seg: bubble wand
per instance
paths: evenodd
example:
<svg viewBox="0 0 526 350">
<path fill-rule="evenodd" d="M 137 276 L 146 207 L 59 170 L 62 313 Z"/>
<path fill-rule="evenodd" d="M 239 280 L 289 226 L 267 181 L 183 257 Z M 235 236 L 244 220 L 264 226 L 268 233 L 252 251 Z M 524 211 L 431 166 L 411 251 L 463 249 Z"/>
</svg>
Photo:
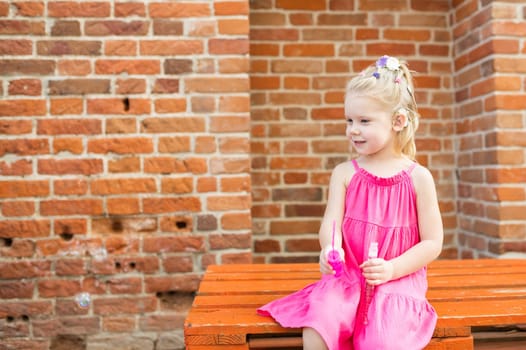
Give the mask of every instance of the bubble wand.
<svg viewBox="0 0 526 350">
<path fill-rule="evenodd" d="M 366 281 L 365 291 L 365 295 L 364 316 L 364 324 L 368 325 L 368 317 L 367 317 L 369 306 L 372 300 L 374 292 L 374 286 L 369 284 Z M 378 243 L 376 242 L 371 242 L 368 252 L 368 259 L 374 259 L 378 257 Z"/>
<path fill-rule="evenodd" d="M 336 250 L 334 245 L 335 239 L 335 229 L 336 223 L 334 219 L 333 221 L 332 238 L 332 249 L 329 251 L 328 256 L 328 262 L 331 266 L 335 272 L 335 277 L 340 277 L 343 271 L 343 262 L 338 251 L 339 250 Z"/>
</svg>

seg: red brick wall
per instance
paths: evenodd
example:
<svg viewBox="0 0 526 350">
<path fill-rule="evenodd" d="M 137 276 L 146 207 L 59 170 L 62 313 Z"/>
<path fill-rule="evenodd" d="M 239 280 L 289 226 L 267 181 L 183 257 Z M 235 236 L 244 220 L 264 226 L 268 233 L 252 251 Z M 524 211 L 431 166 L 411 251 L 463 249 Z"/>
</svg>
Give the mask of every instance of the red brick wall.
<svg viewBox="0 0 526 350">
<path fill-rule="evenodd" d="M 455 189 L 454 118 L 453 111 L 454 91 L 453 87 L 452 34 L 449 27 L 450 15 L 447 1 L 323 1 L 260 0 L 251 2 L 251 36 L 252 160 L 254 257 L 257 262 L 317 261 L 319 250 L 317 234 L 326 199 L 328 179 L 334 165 L 347 159 L 349 155 L 343 112 L 343 92 L 348 79 L 383 54 L 395 55 L 408 61 L 411 69 L 416 71 L 416 95 L 422 117 L 417 139 L 418 160 L 431 169 L 436 179 L 446 236 L 443 256 L 457 257 L 457 219 Z"/>
<path fill-rule="evenodd" d="M 251 262 L 249 40 L 248 1 L 0 1 L 0 98 L 0 300 L 0 349 L 112 349 L 135 348 L 160 350 L 182 348 L 182 324 L 202 271 L 210 263 Z M 74 295 L 82 291 L 91 293 L 92 302 L 88 310 L 75 307 Z"/>
<path fill-rule="evenodd" d="M 526 5 L 512 1 L 457 1 L 452 15 L 453 23 L 452 30 L 454 42 L 455 88 L 455 112 L 457 140 L 459 243 L 462 257 L 492 257 L 517 253 L 526 253 L 526 160 L 525 156 L 526 136 L 526 91 L 526 46 L 523 39 L 526 34 Z"/>
</svg>

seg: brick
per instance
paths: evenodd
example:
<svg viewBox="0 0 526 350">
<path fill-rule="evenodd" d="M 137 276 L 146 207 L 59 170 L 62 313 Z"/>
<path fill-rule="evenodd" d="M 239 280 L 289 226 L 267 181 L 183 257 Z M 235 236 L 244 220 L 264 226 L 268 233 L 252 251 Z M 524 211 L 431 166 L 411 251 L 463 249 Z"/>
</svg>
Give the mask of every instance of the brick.
<svg viewBox="0 0 526 350">
<path fill-rule="evenodd" d="M 75 174 L 90 175 L 102 173 L 103 169 L 102 159 L 40 159 L 38 162 L 38 173 L 41 174 L 54 175 Z"/>
<path fill-rule="evenodd" d="M 250 71 L 250 60 L 244 57 L 240 58 L 223 58 L 218 61 L 219 67 L 219 72 L 225 74 L 246 73 Z"/>
<path fill-rule="evenodd" d="M 246 233 L 242 233 L 240 234 L 216 234 L 210 235 L 209 239 L 210 245 L 210 249 L 214 250 L 219 249 L 231 249 L 229 248 L 238 249 L 246 249 L 250 248 L 252 244 L 251 239 L 251 235 Z"/>
<path fill-rule="evenodd" d="M 215 152 L 217 148 L 216 143 L 216 137 L 210 136 L 198 136 L 196 137 L 195 146 L 195 152 L 198 153 L 211 153 Z"/>
<path fill-rule="evenodd" d="M 32 122 L 29 120 L 0 120 L 0 134 L 11 135 L 18 135 L 27 134 L 32 131 Z"/>
<path fill-rule="evenodd" d="M 50 275 L 51 271 L 51 262 L 47 261 L 37 260 L 32 260 L 30 261 L 0 262 L 0 277 L 3 279 L 20 279 L 40 277 L 44 277 Z"/>
<path fill-rule="evenodd" d="M 64 20 L 56 20 L 51 28 L 51 36 L 80 36 L 81 34 L 80 21 Z"/>
<path fill-rule="evenodd" d="M 116 82 L 116 94 L 140 94 L 146 92 L 146 81 L 143 79 L 138 79 L 133 78 L 129 79 L 118 79 Z"/>
<path fill-rule="evenodd" d="M 160 137 L 158 143 L 158 151 L 161 153 L 185 153 L 190 152 L 191 148 L 190 139 L 188 136 L 179 136 L 175 137 Z"/>
<path fill-rule="evenodd" d="M 87 221 L 84 219 L 55 219 L 54 222 L 54 230 L 55 234 L 59 235 L 66 234 L 87 234 Z"/>
<path fill-rule="evenodd" d="M 7 35 L 15 35 L 26 34 L 33 35 L 43 35 L 45 32 L 45 25 L 43 21 L 29 20 L 0 20 L 0 34 Z"/>
<path fill-rule="evenodd" d="M 154 35 L 173 35 L 180 36 L 184 34 L 183 27 L 183 21 L 163 20 L 153 20 L 153 31 Z"/>
<path fill-rule="evenodd" d="M 41 135 L 48 135 L 79 134 L 90 135 L 99 134 L 102 132 L 101 121 L 94 119 L 62 119 L 56 120 L 39 120 L 37 123 L 37 133 Z"/>
<path fill-rule="evenodd" d="M 212 158 L 210 165 L 210 170 L 212 174 L 228 174 L 243 173 L 247 173 L 250 168 L 250 162 L 248 159 L 240 158 L 239 159 L 233 158 Z"/>
<path fill-rule="evenodd" d="M 176 215 L 174 216 L 165 216 L 161 218 L 160 223 L 160 231 L 164 232 L 190 233 L 193 229 L 193 220 L 191 216 L 183 215 Z"/>
<path fill-rule="evenodd" d="M 155 93 L 175 93 L 179 92 L 179 80 L 177 79 L 156 79 L 153 89 L 154 94 Z M 182 107 L 186 108 L 186 103 L 182 104 L 182 101 L 187 101 L 184 99 L 173 99 L 174 103 L 176 101 L 180 102 L 178 104 L 182 105 Z"/>
<path fill-rule="evenodd" d="M 146 9 L 145 4 L 139 3 L 127 2 L 122 3 L 114 3 L 114 9 L 115 17 L 130 17 L 132 16 L 145 17 L 146 13 Z"/>
<path fill-rule="evenodd" d="M 78 17 L 82 18 L 87 17 L 108 17 L 110 14 L 110 4 L 102 2 L 91 2 L 89 1 L 80 3 L 71 1 L 62 1 L 58 2 L 52 2 L 48 4 L 48 16 L 53 17 L 63 17 L 65 18 Z"/>
<path fill-rule="evenodd" d="M 49 81 L 48 86 L 50 95 L 68 95 L 91 94 L 104 94 L 110 92 L 110 81 L 106 79 L 67 79 L 61 80 Z"/>
<path fill-rule="evenodd" d="M 170 314 L 166 315 L 158 315 L 144 316 L 140 318 L 139 323 L 139 328 L 143 331 L 171 331 L 172 327 L 183 328 L 185 316 L 181 314 Z"/>
<path fill-rule="evenodd" d="M 106 282 L 109 287 L 109 291 L 113 294 L 140 294 L 142 291 L 142 278 L 138 277 L 128 277 L 126 278 L 112 278 L 107 280 Z"/>
<path fill-rule="evenodd" d="M 217 16 L 222 16 L 243 15 L 249 15 L 249 4 L 243 1 L 239 2 L 240 1 L 224 1 L 226 2 L 214 3 L 214 14 Z"/>
<path fill-rule="evenodd" d="M 198 40 L 150 40 L 146 41 L 141 41 L 139 45 L 139 50 L 142 55 L 166 56 L 183 55 L 187 55 L 203 53 L 204 49 L 202 41 Z"/>
<path fill-rule="evenodd" d="M 89 36 L 143 36 L 148 34 L 149 26 L 148 22 L 136 20 L 131 21 L 109 20 L 102 21 L 86 21 L 84 24 L 84 33 Z"/>
<path fill-rule="evenodd" d="M 147 138 L 141 138 L 138 137 L 134 138 L 115 138 L 99 140 L 94 139 L 88 141 L 88 152 L 92 153 L 101 154 L 111 153 L 122 154 L 147 153 L 153 152 L 153 144 L 151 139 Z"/>
<path fill-rule="evenodd" d="M 142 59 L 130 60 L 102 59 L 98 59 L 95 63 L 95 70 L 96 74 L 120 74 L 127 73 L 131 75 L 134 74 L 140 74 L 151 75 L 160 73 L 160 64 L 159 60 L 152 60 Z"/>
<path fill-rule="evenodd" d="M 49 154 L 49 148 L 48 141 L 43 139 L 13 139 L 11 140 L 0 140 L 0 155 L 3 156 L 7 154 L 22 155 L 26 155 Z"/>
<path fill-rule="evenodd" d="M 330 44 L 285 44 L 283 48 L 283 52 L 285 56 L 298 56 L 309 57 L 332 56 L 334 53 L 334 46 Z"/>
<path fill-rule="evenodd" d="M 46 102 L 43 100 L 37 100 L 23 99 L 9 100 L 3 99 L 5 100 L 0 101 L 0 116 L 4 117 L 11 116 L 41 116 L 46 114 Z"/>
<path fill-rule="evenodd" d="M 189 73 L 193 72 L 193 61 L 189 59 L 166 59 L 163 66 L 165 74 L 175 74 L 179 75 L 180 74 Z"/>
<path fill-rule="evenodd" d="M 141 210 L 140 209 L 140 204 L 139 199 L 135 198 L 127 197 L 120 197 L 118 198 L 108 198 L 106 202 L 108 214 L 113 215 L 125 215 L 140 214 Z"/>
<path fill-rule="evenodd" d="M 153 214 L 167 213 L 178 212 L 196 212 L 201 210 L 201 202 L 198 198 L 194 197 L 178 197 L 176 198 L 146 198 L 142 199 L 143 211 L 144 213 Z"/>
<path fill-rule="evenodd" d="M 234 230 L 251 229 L 251 218 L 250 213 L 245 213 L 227 212 L 223 214 L 220 221 L 222 229 L 227 230 Z"/>
<path fill-rule="evenodd" d="M 131 134 L 136 133 L 137 129 L 136 124 L 136 120 L 133 118 L 112 118 L 110 119 L 106 119 L 106 127 L 105 125 L 106 134 Z"/>
<path fill-rule="evenodd" d="M 249 196 L 239 195 L 241 196 L 208 196 L 206 204 L 208 210 L 217 211 L 227 211 L 236 210 L 249 209 L 251 204 Z"/>
<path fill-rule="evenodd" d="M 53 140 L 53 153 L 56 154 L 62 153 L 79 154 L 83 153 L 84 149 L 83 142 L 82 138 L 74 137 L 68 138 L 61 138 Z"/>
<path fill-rule="evenodd" d="M 3 202 L 1 205 L 1 211 L 4 216 L 29 216 L 35 213 L 35 207 L 34 202 L 24 201 L 12 201 L 10 202 Z"/>
<path fill-rule="evenodd" d="M 165 98 L 159 99 L 154 101 L 155 107 L 155 112 L 163 114 L 168 113 L 172 113 L 185 112 L 187 109 L 186 99 L 182 98 Z"/>
<path fill-rule="evenodd" d="M 102 327 L 103 331 L 113 333 L 132 333 L 135 329 L 135 316 L 109 316 L 102 319 Z"/>
<path fill-rule="evenodd" d="M 241 132 L 248 132 L 250 124 L 250 119 L 247 115 L 246 117 L 240 116 L 223 116 L 219 117 L 210 117 L 210 131 L 215 133 L 222 132 L 220 133 Z"/>
<path fill-rule="evenodd" d="M 89 99 L 87 102 L 87 110 L 88 114 L 135 114 L 133 115 L 150 114 L 150 101 L 146 99 L 136 98 L 125 98 L 121 99 L 110 98 L 106 99 Z"/>
<path fill-rule="evenodd" d="M 181 178 L 165 178 L 161 180 L 161 193 L 176 193 L 180 194 L 185 193 L 191 193 L 194 191 L 193 184 L 193 179 L 190 177 L 185 177 Z"/>
<path fill-rule="evenodd" d="M 198 275 L 192 274 L 186 274 L 182 275 L 166 277 L 162 276 L 158 277 L 145 277 L 145 290 L 147 293 L 168 292 L 193 292 L 197 290 L 199 283 L 200 279 Z"/>
<path fill-rule="evenodd" d="M 55 265 L 55 272 L 57 276 L 78 276 L 86 274 L 87 271 L 85 261 L 82 259 L 78 259 L 72 258 L 74 259 L 62 259 L 57 261 Z"/>
<path fill-rule="evenodd" d="M 107 40 L 105 43 L 105 48 L 104 53 L 108 56 L 136 56 L 138 52 L 138 46 L 136 41 L 128 40 Z"/>
<path fill-rule="evenodd" d="M 170 256 L 163 259 L 163 269 L 168 273 L 189 272 L 193 272 L 193 262 L 191 256 Z"/>
<path fill-rule="evenodd" d="M 53 115 L 77 115 L 82 114 L 83 110 L 83 103 L 82 99 L 78 98 L 50 98 L 50 113 Z"/>
<path fill-rule="evenodd" d="M 16 14 L 20 16 L 31 17 L 35 17 L 42 16 L 44 12 L 44 3 L 40 1 L 31 1 L 27 2 L 22 2 L 14 4 L 16 8 Z"/>
<path fill-rule="evenodd" d="M 204 178 L 202 177 L 197 179 L 197 187 L 196 185 L 197 192 L 201 193 L 208 192 L 213 192 L 217 191 L 217 182 L 215 178 L 211 177 L 206 177 Z"/>
<path fill-rule="evenodd" d="M 314 233 L 318 232 L 319 228 L 319 220 L 310 220 L 302 219 L 301 221 L 293 220 L 275 220 L 270 223 L 270 235 L 288 235 Z"/>
<path fill-rule="evenodd" d="M 3 181 L 0 181 L 0 198 L 32 197 L 45 196 L 49 194 L 49 184 L 47 180 L 7 180 Z"/>
<path fill-rule="evenodd" d="M 6 281 L 4 282 L 0 282 L 0 297 L 4 300 L 2 306 L 2 310 L 0 310 L 0 316 L 5 316 L 1 314 L 6 314 L 13 317 L 10 311 L 17 311 L 13 304 L 10 305 L 5 303 L 5 299 L 31 299 L 33 295 L 34 287 L 34 283 L 26 281 Z"/>
<path fill-rule="evenodd" d="M 156 220 L 149 217 L 141 217 L 137 218 L 133 217 L 116 217 L 118 218 L 105 219 L 107 218 L 93 219 L 92 222 L 92 230 L 98 233 L 105 234 L 116 233 L 125 234 L 141 232 L 153 232 L 157 230 L 157 224 Z"/>
<path fill-rule="evenodd" d="M 206 127 L 206 119 L 203 117 L 177 117 L 173 118 L 167 117 L 161 118 L 145 118 L 142 123 L 142 131 L 148 133 L 189 133 L 204 132 Z"/>
<path fill-rule="evenodd" d="M 252 263 L 252 255 L 249 251 L 244 253 L 226 253 L 222 254 L 221 259 L 221 263 L 224 264 L 248 264 Z"/>
<path fill-rule="evenodd" d="M 244 153 L 248 154 L 250 150 L 250 146 L 248 138 L 244 137 L 228 137 L 219 139 L 219 148 L 222 154 L 235 153 Z"/>
<path fill-rule="evenodd" d="M 233 92 L 249 92 L 249 80 L 245 78 L 224 78 L 220 79 L 216 78 L 186 78 L 185 92 L 190 93 L 210 93 Z"/>
<path fill-rule="evenodd" d="M 211 15 L 209 5 L 205 3 L 192 3 L 188 2 L 184 3 L 179 3 L 152 3 L 148 5 L 150 16 L 153 18 L 177 18 L 200 17 L 208 17 Z"/>
<path fill-rule="evenodd" d="M 91 193 L 95 195 L 108 195 L 117 194 L 140 193 L 152 193 L 157 191 L 155 180 L 151 178 L 140 178 L 128 179 L 123 178 L 119 179 L 93 179 L 90 184 Z"/>
<path fill-rule="evenodd" d="M 109 160 L 108 165 L 108 171 L 112 173 L 124 173 L 139 172 L 141 167 L 140 159 L 136 157 L 123 157 L 125 158 Z"/>
<path fill-rule="evenodd" d="M 91 64 L 89 60 L 72 59 L 70 60 L 59 60 L 57 68 L 60 75 L 71 76 L 85 76 L 91 73 Z"/>
<path fill-rule="evenodd" d="M 320 251 L 320 247 L 319 240 L 316 238 L 312 239 L 290 239 L 285 242 L 285 251 L 288 252 L 316 252 L 316 253 Z"/>
<path fill-rule="evenodd" d="M 99 41 L 85 41 L 63 40 L 48 40 L 46 41 L 37 41 L 36 45 L 38 54 L 46 56 L 47 55 L 53 55 L 62 56 L 64 55 L 97 56 L 101 54 L 102 43 Z"/>
<path fill-rule="evenodd" d="M 152 253 L 160 251 L 169 252 L 183 252 L 187 251 L 202 252 L 205 248 L 204 244 L 205 244 L 203 237 L 191 236 L 183 236 L 180 235 L 176 236 L 148 237 L 144 237 L 143 244 L 143 251 L 146 252 Z"/>
<path fill-rule="evenodd" d="M 30 55 L 32 52 L 32 42 L 28 40 L 0 40 L 0 55 Z"/>
<path fill-rule="evenodd" d="M 28 160 L 19 160 L 17 161 L 0 161 L 0 174 L 6 176 L 15 176 L 28 175 L 32 174 L 32 161 Z"/>
<path fill-rule="evenodd" d="M 33 256 L 35 252 L 35 246 L 34 242 L 30 239 L 20 239 L 18 238 L 14 240 L 13 239 L 11 245 L 2 247 L 0 247 L 0 254 L 5 257 L 22 258 L 29 258 Z M 30 289 L 33 290 L 33 288 Z"/>
<path fill-rule="evenodd" d="M 40 202 L 40 214 L 44 216 L 77 215 L 101 215 L 103 211 L 102 201 L 98 199 L 84 199 L 72 200 L 63 199 L 59 200 L 45 200 Z"/>
<path fill-rule="evenodd" d="M 276 0 L 276 8 L 280 9 L 291 10 L 298 10 L 317 11 L 326 10 L 326 0 L 313 0 L 305 2 L 299 2 L 292 0 Z"/>
<path fill-rule="evenodd" d="M 35 337 L 54 337 L 60 335 L 85 335 L 96 334 L 100 332 L 100 321 L 99 317 L 88 317 L 62 317 L 50 318 L 42 320 L 33 320 L 33 333 Z M 69 344 L 66 342 L 61 340 L 60 344 Z"/>
</svg>

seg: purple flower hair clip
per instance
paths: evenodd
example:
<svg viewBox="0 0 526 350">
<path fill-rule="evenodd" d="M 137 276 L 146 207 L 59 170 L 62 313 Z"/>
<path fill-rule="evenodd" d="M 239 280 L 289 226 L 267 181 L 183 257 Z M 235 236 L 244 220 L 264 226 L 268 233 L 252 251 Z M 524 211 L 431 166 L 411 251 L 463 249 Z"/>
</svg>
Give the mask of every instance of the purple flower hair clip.
<svg viewBox="0 0 526 350">
<path fill-rule="evenodd" d="M 376 61 L 376 66 L 377 70 L 373 74 L 373 76 L 377 79 L 379 79 L 380 75 L 379 71 L 382 69 L 386 69 L 392 71 L 398 71 L 400 68 L 400 63 L 398 59 L 397 58 L 386 55 L 385 55 L 381 57 Z"/>
</svg>

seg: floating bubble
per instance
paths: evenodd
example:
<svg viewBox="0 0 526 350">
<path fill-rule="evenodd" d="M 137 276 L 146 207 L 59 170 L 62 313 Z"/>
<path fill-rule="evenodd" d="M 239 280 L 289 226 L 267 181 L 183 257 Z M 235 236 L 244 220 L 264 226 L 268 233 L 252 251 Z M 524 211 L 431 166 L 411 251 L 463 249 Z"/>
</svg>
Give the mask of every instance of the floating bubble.
<svg viewBox="0 0 526 350">
<path fill-rule="evenodd" d="M 91 302 L 91 296 L 90 294 L 86 292 L 81 292 L 83 293 L 78 293 L 75 297 L 75 301 L 76 301 L 78 306 L 82 308 L 87 308 L 90 306 Z"/>
</svg>

